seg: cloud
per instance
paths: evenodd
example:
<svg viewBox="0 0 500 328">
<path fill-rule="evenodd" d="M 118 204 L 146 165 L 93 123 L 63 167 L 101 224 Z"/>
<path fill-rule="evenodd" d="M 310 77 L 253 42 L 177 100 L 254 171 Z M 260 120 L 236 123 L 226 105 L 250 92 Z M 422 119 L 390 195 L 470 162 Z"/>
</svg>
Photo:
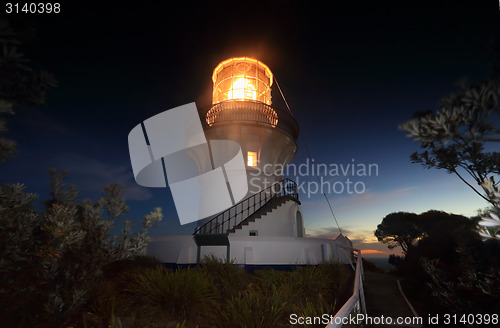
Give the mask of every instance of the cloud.
<svg viewBox="0 0 500 328">
<path fill-rule="evenodd" d="M 336 200 L 336 203 L 342 207 L 345 212 L 347 209 L 351 210 L 356 209 L 360 206 L 370 206 L 372 205 L 393 202 L 397 199 L 407 195 L 411 193 L 419 187 L 413 186 L 409 186 L 382 192 L 375 192 L 368 190 L 364 193 L 360 194 L 354 194 L 347 197 L 342 197 Z"/>
<path fill-rule="evenodd" d="M 362 255 L 373 255 L 388 256 L 392 254 L 401 255 L 403 254 L 401 248 L 397 247 L 393 249 L 389 249 L 386 244 L 381 243 L 377 242 L 364 242 L 356 241 L 352 240 L 354 247 L 361 250 Z"/>
<path fill-rule="evenodd" d="M 391 252 L 378 250 L 368 249 L 363 249 L 362 251 L 362 255 L 389 255 L 393 253 Z"/>
<path fill-rule="evenodd" d="M 306 235 L 309 237 L 322 238 L 331 239 L 335 239 L 340 233 L 337 227 L 319 227 L 317 228 L 306 228 Z M 342 234 L 348 236 L 351 232 L 349 230 L 342 228 Z"/>
<path fill-rule="evenodd" d="M 370 189 L 366 189 L 364 193 L 356 194 L 358 193 L 333 195 L 327 195 L 328 198 L 336 214 L 341 214 L 359 210 L 360 206 L 366 207 L 380 204 L 393 202 L 399 198 L 407 196 L 417 189 L 417 186 L 409 186 L 405 187 L 381 192 L 375 192 Z M 307 198 L 301 199 L 302 207 L 307 207 L 316 208 L 319 206 L 328 206 L 324 197 L 322 194 L 318 194 L 315 198 Z"/>
<path fill-rule="evenodd" d="M 354 248 L 361 250 L 362 254 L 376 257 L 387 257 L 392 254 L 402 255 L 402 250 L 398 247 L 393 249 L 389 249 L 386 244 L 379 243 L 371 230 L 362 230 L 348 227 L 346 228 L 342 228 L 342 233 L 352 241 Z M 339 232 L 337 228 L 331 227 L 318 227 L 320 228 L 307 229 L 306 231 L 308 236 L 310 237 L 334 239 L 338 236 Z"/>
</svg>

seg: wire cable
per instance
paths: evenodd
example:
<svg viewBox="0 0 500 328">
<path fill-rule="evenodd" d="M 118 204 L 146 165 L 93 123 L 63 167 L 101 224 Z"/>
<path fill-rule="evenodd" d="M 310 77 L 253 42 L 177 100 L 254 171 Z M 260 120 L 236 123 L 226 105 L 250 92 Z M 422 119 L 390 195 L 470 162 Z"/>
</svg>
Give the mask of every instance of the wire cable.
<svg viewBox="0 0 500 328">
<path fill-rule="evenodd" d="M 325 192 L 323 195 L 327 202 L 332 215 L 334 219 L 340 233 L 341 234 L 343 234 L 334 212 L 330 202 Z M 305 140 L 305 137 L 303 132 L 302 132 L 299 137 L 300 137 L 306 151 L 308 158 L 312 160 L 312 158 L 309 149 Z M 282 91 L 276 78 L 275 76 L 274 78 L 275 82 L 282 97 L 290 113 L 292 113 L 292 112 L 289 105 L 288 104 Z M 317 180 L 318 179 L 320 178 L 316 176 Z"/>
<path fill-rule="evenodd" d="M 279 91 L 289 111 L 291 112 L 291 110 L 286 100 L 282 91 L 276 78 L 275 76 L 274 79 L 278 88 Z"/>
</svg>

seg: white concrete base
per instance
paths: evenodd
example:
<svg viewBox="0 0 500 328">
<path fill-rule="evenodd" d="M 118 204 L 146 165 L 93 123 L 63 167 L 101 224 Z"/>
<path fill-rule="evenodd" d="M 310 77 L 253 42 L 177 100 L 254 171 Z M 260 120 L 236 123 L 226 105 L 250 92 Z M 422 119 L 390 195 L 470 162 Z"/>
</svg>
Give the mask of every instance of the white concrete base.
<svg viewBox="0 0 500 328">
<path fill-rule="evenodd" d="M 336 246 L 340 244 L 345 246 L 352 247 L 352 243 L 345 237 L 340 235 L 335 239 L 284 237 L 256 236 L 243 236 L 229 235 L 230 247 L 230 258 L 240 265 L 291 265 L 318 264 L 332 262 L 350 263 L 352 259 L 351 254 Z M 197 259 L 197 246 L 192 234 L 182 236 L 166 236 L 153 238 L 147 248 L 147 254 L 156 257 L 166 264 L 195 264 Z M 227 253 L 227 246 L 201 246 L 201 259 L 211 254 L 221 259 L 226 259 Z"/>
</svg>

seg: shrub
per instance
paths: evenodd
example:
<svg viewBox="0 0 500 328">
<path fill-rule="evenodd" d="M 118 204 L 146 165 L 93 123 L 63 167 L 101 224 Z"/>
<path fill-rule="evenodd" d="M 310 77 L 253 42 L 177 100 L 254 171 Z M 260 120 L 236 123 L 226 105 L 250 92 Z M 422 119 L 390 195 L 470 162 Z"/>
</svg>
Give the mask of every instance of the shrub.
<svg viewBox="0 0 500 328">
<path fill-rule="evenodd" d="M 177 271 L 167 269 L 152 258 L 140 257 L 135 259 L 118 261 L 105 267 L 104 273 L 105 281 L 98 289 L 100 293 L 96 299 L 92 312 L 103 318 L 115 317 L 123 327 L 175 327 L 179 325 L 190 327 L 287 327 L 291 313 L 307 316 L 320 316 L 324 313 L 335 314 L 336 304 L 342 304 L 346 300 L 345 291 L 352 291 L 352 275 L 346 267 L 340 264 L 300 267 L 290 272 L 271 270 L 262 270 L 250 275 L 230 262 L 223 262 L 214 257 L 205 258 L 201 266 Z M 103 323 L 102 327 L 107 327 L 109 323 Z"/>
<path fill-rule="evenodd" d="M 110 231 L 113 226 L 113 219 L 120 217 L 129 209 L 121 197 L 124 188 L 116 185 L 105 186 L 103 198 L 95 203 L 89 200 L 78 201 L 78 193 L 74 186 L 66 187 L 63 182 L 65 175 L 51 171 L 51 199 L 47 201 L 45 210 L 39 211 L 34 208 L 33 203 L 37 195 L 24 193 L 25 186 L 20 184 L 10 185 L 0 185 L 0 259 L 0 320 L 5 326 L 20 327 L 58 327 L 79 321 L 84 306 L 88 301 L 93 289 L 100 283 L 104 266 L 114 261 L 131 257 L 141 253 L 149 240 L 146 235 L 149 227 L 162 218 L 161 209 L 158 208 L 144 219 L 143 228 L 139 233 L 129 234 L 131 222 L 126 220 L 122 236 L 111 236 Z"/>
<path fill-rule="evenodd" d="M 378 266 L 373 262 L 365 259 L 364 258 L 362 259 L 363 263 L 363 268 L 365 272 L 370 272 L 383 273 L 387 271 Z"/>
<path fill-rule="evenodd" d="M 89 293 L 89 302 L 87 303 L 86 310 L 99 318 L 103 323 L 108 322 L 112 314 L 116 316 L 124 315 L 129 316 L 134 310 L 129 299 L 125 298 L 123 291 L 129 286 L 131 277 L 136 274 L 146 269 L 152 269 L 164 267 L 162 262 L 155 258 L 150 256 L 144 256 L 140 255 L 133 258 L 116 261 L 104 266 L 103 271 L 103 278 L 101 282 L 95 286 Z"/>
<path fill-rule="evenodd" d="M 123 315 L 130 315 L 132 312 L 136 317 L 149 318 L 148 321 L 157 321 L 167 323 L 173 321 L 178 322 L 182 322 L 188 319 L 195 321 L 198 320 L 204 316 L 214 297 L 215 290 L 207 276 L 198 269 L 187 269 L 175 271 L 160 267 L 148 268 L 135 272 L 129 277 L 128 286 L 124 289 L 122 294 L 128 301 L 130 306 L 128 314 L 123 312 Z"/>
<path fill-rule="evenodd" d="M 238 295 L 249 283 L 250 276 L 243 270 L 237 267 L 234 263 L 234 261 L 229 262 L 223 261 L 212 255 L 204 257 L 201 264 L 201 269 L 207 276 L 217 291 L 217 297 L 222 300 L 225 300 Z"/>
<path fill-rule="evenodd" d="M 289 313 L 285 310 L 289 301 L 278 292 L 267 295 L 263 295 L 260 290 L 256 290 L 249 288 L 243 292 L 237 297 L 233 297 L 224 304 L 217 304 L 210 315 L 210 327 L 217 328 L 264 328 L 287 327 L 288 317 Z"/>
<path fill-rule="evenodd" d="M 312 318 L 316 317 L 321 319 L 324 314 L 334 315 L 336 312 L 336 303 L 330 304 L 326 303 L 323 299 L 319 304 L 314 304 L 308 301 L 303 304 L 299 304 L 296 308 L 296 310 L 292 313 L 296 313 L 299 317 L 307 317 Z M 308 322 L 304 323 L 303 327 L 308 328 L 316 327 L 319 328 L 324 328 L 326 324 L 317 321 L 315 324 L 313 319 L 313 322 L 309 324 Z"/>
<path fill-rule="evenodd" d="M 342 264 L 325 264 L 317 266 L 306 266 L 295 268 L 292 272 L 287 272 L 272 270 L 264 270 L 256 272 L 256 286 L 254 287 L 260 291 L 264 297 L 270 297 L 275 294 L 281 295 L 284 299 L 288 300 L 285 310 L 288 314 L 305 312 L 309 313 L 327 311 L 322 313 L 333 313 L 335 304 L 343 304 L 347 299 L 352 288 L 352 284 L 348 283 L 352 280 L 352 275 L 348 269 Z"/>
<path fill-rule="evenodd" d="M 218 303 L 210 315 L 210 327 L 288 327 L 290 313 L 295 313 L 302 316 L 320 316 L 325 313 L 334 314 L 336 310 L 336 304 L 342 304 L 346 300 L 345 291 L 352 290 L 352 284 L 348 284 L 352 279 L 352 275 L 346 267 L 340 264 L 331 264 L 327 265 L 298 267 L 289 272 L 273 270 L 259 270 L 255 272 L 254 280 L 238 296 L 234 296 L 225 303 Z"/>
</svg>

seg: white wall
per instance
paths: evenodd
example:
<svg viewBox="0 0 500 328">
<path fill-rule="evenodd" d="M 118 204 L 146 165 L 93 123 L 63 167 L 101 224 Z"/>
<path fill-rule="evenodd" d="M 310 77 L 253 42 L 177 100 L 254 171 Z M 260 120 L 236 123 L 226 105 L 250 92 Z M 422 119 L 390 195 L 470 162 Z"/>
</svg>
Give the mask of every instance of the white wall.
<svg viewBox="0 0 500 328">
<path fill-rule="evenodd" d="M 242 229 L 236 229 L 234 233 L 229 235 L 240 236 L 249 236 L 249 231 L 258 231 L 258 236 L 266 237 L 268 236 L 297 237 L 296 213 L 301 209 L 295 201 L 289 200 L 276 209 L 250 223 L 247 225 L 242 226 Z"/>
<path fill-rule="evenodd" d="M 350 260 L 343 252 L 338 252 L 337 241 L 331 239 L 266 236 L 230 236 L 230 257 L 238 264 L 280 265 L 285 264 L 318 264 L 330 261 L 346 263 Z M 153 238 L 147 249 L 147 254 L 155 256 L 165 263 L 176 263 L 181 264 L 196 263 L 197 246 L 192 235 L 186 236 L 170 236 Z M 201 259 L 206 255 L 212 254 L 222 259 L 226 259 L 226 246 L 202 246 L 201 251 Z M 340 241 L 344 245 L 345 240 Z"/>
</svg>

